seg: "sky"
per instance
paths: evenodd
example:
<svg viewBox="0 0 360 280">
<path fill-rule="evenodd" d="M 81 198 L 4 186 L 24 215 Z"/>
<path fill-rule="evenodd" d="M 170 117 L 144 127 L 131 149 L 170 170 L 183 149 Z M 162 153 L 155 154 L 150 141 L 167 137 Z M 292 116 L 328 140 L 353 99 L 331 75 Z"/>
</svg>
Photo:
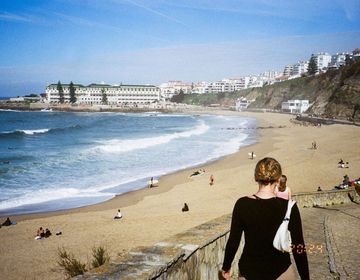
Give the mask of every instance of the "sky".
<svg viewBox="0 0 360 280">
<path fill-rule="evenodd" d="M 325 52 L 332 54 L 339 52 L 350 52 L 360 46 L 360 0 L 172 0 L 0 0 L 0 96 L 15 96 L 33 93 L 43 93 L 47 84 L 59 82 L 87 84 L 104 82 L 108 84 L 151 84 L 158 85 L 169 80 L 181 80 L 186 82 L 215 81 L 227 78 L 256 74 L 269 70 L 283 71 L 285 65 L 308 59 L 312 53 Z"/>
</svg>

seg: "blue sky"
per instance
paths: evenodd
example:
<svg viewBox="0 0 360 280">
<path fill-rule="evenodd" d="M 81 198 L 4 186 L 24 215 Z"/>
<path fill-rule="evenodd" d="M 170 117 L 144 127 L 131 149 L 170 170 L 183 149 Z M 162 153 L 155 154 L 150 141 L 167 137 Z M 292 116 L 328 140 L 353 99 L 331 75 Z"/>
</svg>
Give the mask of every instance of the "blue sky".
<svg viewBox="0 0 360 280">
<path fill-rule="evenodd" d="M 73 82 L 87 84 L 91 82 L 157 84 L 170 80 L 182 80 L 190 82 L 218 80 L 227 77 L 235 77 L 259 73 L 269 69 L 282 71 L 284 65 L 308 58 L 313 53 L 324 51 L 331 53 L 350 51 L 360 46 L 360 0 L 278 0 L 274 1 L 264 0 L 83 0 L 0 0 L 0 96 L 12 96 L 43 92 L 47 84 L 59 81 L 64 83 Z"/>
</svg>

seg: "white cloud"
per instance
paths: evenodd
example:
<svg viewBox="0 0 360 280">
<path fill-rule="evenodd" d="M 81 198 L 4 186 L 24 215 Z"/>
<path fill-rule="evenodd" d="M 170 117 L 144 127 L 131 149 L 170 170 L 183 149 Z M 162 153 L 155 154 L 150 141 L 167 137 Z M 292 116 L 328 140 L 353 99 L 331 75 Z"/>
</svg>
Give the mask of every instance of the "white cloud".
<svg viewBox="0 0 360 280">
<path fill-rule="evenodd" d="M 146 11 L 161 17 L 171 21 L 182 25 L 188 27 L 185 23 L 181 21 L 174 17 L 172 17 L 166 14 L 154 9 L 147 6 L 143 4 L 141 4 L 132 0 L 123 0 L 123 2 L 126 2 L 130 4 Z"/>
<path fill-rule="evenodd" d="M 15 14 L 4 12 L 5 13 L 0 13 L 0 20 L 12 21 L 21 22 L 32 22 L 32 21 L 28 16 Z"/>
</svg>

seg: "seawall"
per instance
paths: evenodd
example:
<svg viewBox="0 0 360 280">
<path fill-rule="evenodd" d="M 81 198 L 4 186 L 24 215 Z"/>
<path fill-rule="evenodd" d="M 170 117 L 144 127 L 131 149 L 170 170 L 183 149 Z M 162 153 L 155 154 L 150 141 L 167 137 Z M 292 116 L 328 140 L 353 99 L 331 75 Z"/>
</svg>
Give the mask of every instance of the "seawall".
<svg viewBox="0 0 360 280">
<path fill-rule="evenodd" d="M 126 255 L 121 257 L 102 267 L 101 272 L 92 271 L 84 275 L 73 278 L 78 280 L 89 279 L 103 280 L 108 279 L 137 280 L 145 279 L 175 280 L 215 280 L 222 279 L 220 275 L 220 271 L 224 255 L 224 249 L 228 238 L 231 219 L 231 214 L 228 214 L 193 228 L 185 232 L 178 234 L 151 247 L 141 247 L 135 248 Z M 349 190 L 336 190 L 308 193 L 300 193 L 293 196 L 300 208 L 308 208 L 317 207 L 332 210 L 331 207 L 343 205 L 355 205 L 356 208 L 360 202 L 360 198 L 354 189 Z M 237 262 L 243 246 L 243 239 L 233 264 L 232 272 L 237 276 Z M 303 218 L 303 224 L 312 226 L 311 215 L 305 215 L 305 219 Z M 325 235 L 318 229 L 316 234 Z"/>
</svg>

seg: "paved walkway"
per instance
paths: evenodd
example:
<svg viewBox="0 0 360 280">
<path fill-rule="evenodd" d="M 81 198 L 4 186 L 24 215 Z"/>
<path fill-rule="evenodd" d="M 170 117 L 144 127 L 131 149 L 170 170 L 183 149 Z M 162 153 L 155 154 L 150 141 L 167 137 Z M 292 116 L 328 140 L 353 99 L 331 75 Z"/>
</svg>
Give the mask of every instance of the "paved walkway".
<svg viewBox="0 0 360 280">
<path fill-rule="evenodd" d="M 352 203 L 350 204 L 321 208 L 306 208 L 301 210 L 303 222 L 303 229 L 306 243 L 309 262 L 311 279 L 356 279 L 360 280 L 360 267 L 359 263 L 360 257 L 360 205 Z"/>
</svg>

